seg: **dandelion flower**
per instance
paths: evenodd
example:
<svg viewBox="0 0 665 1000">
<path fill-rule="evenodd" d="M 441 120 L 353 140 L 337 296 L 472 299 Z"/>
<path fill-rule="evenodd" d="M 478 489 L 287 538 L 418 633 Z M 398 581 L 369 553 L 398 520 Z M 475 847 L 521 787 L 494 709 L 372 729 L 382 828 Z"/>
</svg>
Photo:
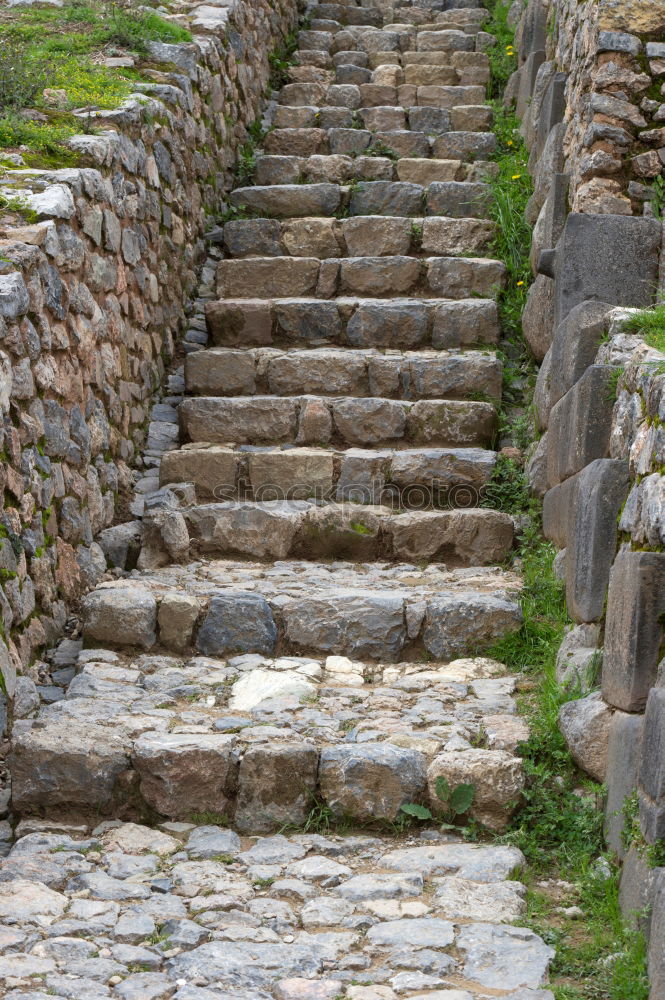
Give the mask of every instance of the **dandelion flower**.
<svg viewBox="0 0 665 1000">
<path fill-rule="evenodd" d="M 517 287 L 523 286 L 524 285 L 524 281 L 518 281 L 517 283 Z"/>
<path fill-rule="evenodd" d="M 520 179 L 522 175 L 520 174 L 515 174 L 514 176 L 513 174 L 511 179 L 514 180 Z"/>
</svg>

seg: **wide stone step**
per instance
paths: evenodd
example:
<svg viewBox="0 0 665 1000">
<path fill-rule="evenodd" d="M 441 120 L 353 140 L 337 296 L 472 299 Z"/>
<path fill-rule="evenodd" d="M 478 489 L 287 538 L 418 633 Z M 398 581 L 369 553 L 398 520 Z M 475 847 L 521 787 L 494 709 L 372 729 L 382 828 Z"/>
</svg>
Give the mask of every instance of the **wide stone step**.
<svg viewBox="0 0 665 1000">
<path fill-rule="evenodd" d="M 497 344 L 499 331 L 497 307 L 492 299 L 445 300 L 407 299 L 366 299 L 340 297 L 332 301 L 310 298 L 276 298 L 270 299 L 242 298 L 208 302 L 205 308 L 207 326 L 213 345 L 229 347 L 271 346 L 315 347 L 327 344 L 338 344 L 356 348 L 377 348 L 405 350 L 428 346 L 435 349 L 454 349 L 472 345 Z"/>
<path fill-rule="evenodd" d="M 324 82 L 300 82 L 286 84 L 279 93 L 278 103 L 288 107 L 313 106 L 339 107 L 357 112 L 362 121 L 367 117 L 374 120 L 378 117 L 401 119 L 402 125 L 376 125 L 377 128 L 405 128 L 405 111 L 417 118 L 419 108 L 451 109 L 462 106 L 484 106 L 486 99 L 486 90 L 483 85 L 407 84 L 396 86 L 374 83 L 352 84 L 328 84 Z M 368 114 L 372 110 L 384 112 L 382 116 Z M 486 115 L 491 119 L 491 107 L 485 106 Z"/>
<path fill-rule="evenodd" d="M 496 461 L 496 453 L 480 448 L 423 448 L 395 450 L 387 449 L 349 448 L 340 452 L 327 447 L 248 448 L 198 443 L 166 453 L 161 462 L 160 479 L 162 484 L 192 483 L 198 500 L 273 499 L 298 499 L 314 497 L 365 504 L 389 505 L 394 509 L 421 509 L 478 506 Z"/>
<path fill-rule="evenodd" d="M 476 180 L 480 175 L 480 163 L 464 163 L 459 159 L 443 159 L 431 157 L 412 157 L 395 159 L 390 156 L 361 155 L 354 157 L 344 154 L 307 154 L 303 156 L 287 153 L 261 156 L 257 159 L 254 178 L 258 186 L 268 186 L 276 184 L 319 183 L 332 183 L 344 185 L 358 181 L 409 181 L 426 186 L 433 182 Z"/>
<path fill-rule="evenodd" d="M 343 958 L 355 944 L 377 955 L 392 943 L 395 969 L 403 964 L 404 936 L 422 946 L 429 929 L 432 947 L 444 948 L 452 939 L 443 920 L 404 920 L 380 921 L 389 898 L 414 903 L 430 876 L 436 876 L 423 900 L 468 931 L 467 919 L 507 922 L 497 958 L 505 980 L 505 935 L 525 907 L 523 886 L 503 882 L 524 860 L 515 847 L 468 844 L 447 836 L 445 841 L 380 841 L 377 835 L 344 837 L 276 837 L 243 847 L 236 834 L 217 825 L 151 828 L 117 822 L 100 828 L 98 815 L 137 807 L 173 819 L 191 821 L 193 813 L 225 814 L 227 823 L 243 834 L 271 833 L 287 824 L 303 827 L 314 800 L 326 803 L 334 815 L 363 823 L 397 819 L 403 804 L 418 801 L 440 810 L 434 787 L 439 776 L 476 786 L 471 817 L 498 831 L 504 830 L 520 800 L 525 778 L 514 748 L 529 732 L 515 713 L 515 679 L 489 658 L 455 659 L 448 663 L 385 665 L 339 655 L 289 656 L 262 653 L 221 659 L 208 651 L 221 645 L 221 597 L 212 596 L 191 652 L 178 645 L 173 656 L 115 651 L 108 646 L 80 652 L 75 675 L 63 700 L 42 709 L 37 726 L 15 731 L 11 757 L 14 803 L 23 814 L 74 808 L 78 827 L 87 814 L 96 833 L 78 846 L 68 832 L 25 838 L 2 865 L 3 904 L 11 904 L 12 878 L 30 878 L 33 890 L 27 905 L 49 904 L 52 936 L 73 933 L 81 946 L 92 929 L 108 936 L 108 923 L 84 922 L 91 908 L 110 910 L 99 898 L 110 892 L 127 907 L 117 938 L 139 941 L 161 916 L 186 912 L 183 901 L 192 902 L 191 919 L 229 898 L 236 913 L 249 900 L 251 913 L 273 915 L 284 895 L 297 907 L 309 899 L 301 920 L 309 931 L 333 927 L 356 906 L 367 908 L 369 938 L 360 941 L 355 933 L 342 938 Z M 236 944 L 224 939 L 218 969 L 203 960 L 204 981 L 220 989 Z M 208 926 L 183 920 L 181 961 L 197 955 L 191 945 L 209 938 Z M 497 601 L 469 593 L 468 601 L 488 614 L 488 630 L 505 628 Z M 375 632 L 387 623 L 394 629 L 389 598 L 363 609 Z M 276 979 L 289 972 L 292 948 L 315 958 L 320 937 L 310 934 L 304 943 L 287 946 Z M 105 609 L 99 591 L 88 600 L 89 633 L 98 632 Z M 247 954 L 247 985 L 255 987 L 264 944 Z M 35 883 L 36 874 L 53 888 L 72 892 L 72 910 L 63 917 L 68 899 Z M 330 620 L 331 632 L 341 626 L 351 606 L 345 600 Z M 15 906 L 26 906 L 25 881 L 16 886 Z M 198 891 L 199 896 L 170 894 L 173 885 Z M 210 889 L 221 880 L 230 896 L 210 895 Z M 124 878 L 142 856 L 141 878 Z M 107 858 L 108 871 L 93 869 L 99 855 Z M 129 962 L 139 956 L 134 948 L 117 957 Z M 440 955 L 447 973 L 455 968 L 449 955 Z M 235 996 L 240 969 L 227 982 Z M 130 587 L 112 596 L 131 602 Z M 488 969 L 487 943 L 477 954 Z M 531 982 L 522 968 L 515 982 Z M 227 622 L 231 629 L 243 624 L 237 616 Z M 257 878 L 271 874 L 259 893 Z M 160 638 L 172 635 L 165 619 Z M 536 970 L 532 985 L 539 985 L 542 969 Z M 141 956 L 160 956 L 142 946 Z M 288 625 L 297 629 L 295 608 Z M 330 961 L 330 942 L 322 952 Z M 159 611 L 170 607 L 164 596 Z"/>
<path fill-rule="evenodd" d="M 494 354 L 470 351 L 462 353 L 434 352 L 412 352 L 385 354 L 376 351 L 324 349 L 281 351 L 276 349 L 260 348 L 240 350 L 216 348 L 189 354 L 185 362 L 185 382 L 188 393 L 211 396 L 238 396 L 264 394 L 283 396 L 309 395 L 398 398 L 408 400 L 477 398 L 482 394 L 491 399 L 499 399 L 501 392 L 502 364 Z"/>
<path fill-rule="evenodd" d="M 256 298 L 271 298 L 280 294 L 297 297 L 313 295 L 326 299 L 339 295 L 357 295 L 383 297 L 389 295 L 439 296 L 448 299 L 466 299 L 471 297 L 496 298 L 505 282 L 506 268 L 502 261 L 476 257 L 416 257 L 404 255 L 371 257 L 331 258 L 322 261 L 317 257 L 255 257 L 220 260 L 217 269 L 217 294 L 222 298 L 237 298 L 248 288 Z"/>
<path fill-rule="evenodd" d="M 157 642 L 167 649 L 190 648 L 212 658 L 248 653 L 332 654 L 390 663 L 407 660 L 411 654 L 426 651 L 435 659 L 448 660 L 480 649 L 519 627 L 521 616 L 515 597 L 517 578 L 490 567 L 449 570 L 433 563 L 423 571 L 408 563 L 358 563 L 276 562 L 271 565 L 219 560 L 136 573 L 130 578 L 102 585 L 84 599 L 82 609 L 84 640 L 89 647 L 97 643 L 152 648 Z"/>
<path fill-rule="evenodd" d="M 507 559 L 513 543 L 513 522 L 510 516 L 496 511 L 482 509 L 432 510 L 395 513 L 384 507 L 288 500 L 258 502 L 224 502 L 189 507 L 184 512 L 190 539 L 190 557 L 197 554 L 247 557 L 255 559 L 321 559 L 330 558 L 363 561 L 382 559 L 421 562 L 428 559 L 443 562 L 449 567 L 490 565 Z"/>
<path fill-rule="evenodd" d="M 320 129 L 322 133 L 318 141 L 323 144 L 326 131 L 331 147 L 336 136 L 329 134 L 339 129 L 353 129 L 368 131 L 378 142 L 384 133 L 409 131 L 419 133 L 416 140 L 421 147 L 424 140 L 419 136 L 435 137 L 450 131 L 486 131 L 491 127 L 492 111 L 476 96 L 476 103 L 462 102 L 414 106 L 415 96 L 404 96 L 404 105 L 363 106 L 357 109 L 349 109 L 342 106 L 328 106 L 319 104 L 283 105 L 277 109 L 274 123 L 276 128 L 301 128 Z M 272 131 L 266 138 L 265 149 L 276 152 L 277 138 L 271 139 Z M 481 90 L 474 87 L 466 90 Z"/>
<path fill-rule="evenodd" d="M 345 219 L 306 217 L 286 220 L 268 219 L 233 220 L 223 226 L 223 248 L 230 258 L 266 257 L 315 257 L 319 259 L 417 255 L 437 254 L 449 256 L 463 255 L 486 250 L 496 234 L 496 225 L 489 220 L 448 218 L 440 216 L 415 218 L 376 216 L 358 216 Z M 440 161 L 422 161 L 435 164 Z"/>
<path fill-rule="evenodd" d="M 433 182 L 426 186 L 408 182 L 373 181 L 359 183 L 350 187 L 331 183 L 259 186 L 236 188 L 229 196 L 231 204 L 237 209 L 253 216 L 284 218 L 311 216 L 343 216 L 380 215 L 406 217 L 426 215 L 459 218 L 489 218 L 492 193 L 490 185 L 480 182 Z"/>
<path fill-rule="evenodd" d="M 426 399 L 415 402 L 374 397 L 343 397 L 254 395 L 226 397 L 201 396 L 184 400 L 179 411 L 182 429 L 190 442 L 260 444 L 333 443 L 341 447 L 356 446 L 420 444 L 424 445 L 472 448 L 490 443 L 496 430 L 496 411 L 491 403 L 478 401 Z"/>
</svg>

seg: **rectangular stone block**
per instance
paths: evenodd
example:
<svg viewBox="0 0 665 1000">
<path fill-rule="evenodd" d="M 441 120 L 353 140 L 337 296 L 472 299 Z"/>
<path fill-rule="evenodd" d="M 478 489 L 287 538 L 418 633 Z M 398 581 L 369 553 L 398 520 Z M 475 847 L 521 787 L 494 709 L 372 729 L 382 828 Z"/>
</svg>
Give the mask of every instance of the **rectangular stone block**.
<svg viewBox="0 0 665 1000">
<path fill-rule="evenodd" d="M 602 684 L 603 697 L 609 704 L 628 712 L 638 712 L 644 710 L 651 687 L 656 683 L 659 653 L 663 639 L 662 616 L 665 612 L 665 553 L 649 552 L 634 552 L 624 547 L 617 556 L 611 571 L 607 605 Z"/>
<path fill-rule="evenodd" d="M 226 398 L 204 397 L 186 399 L 180 407 L 180 415 L 184 431 L 191 442 L 227 443 L 243 444 L 250 443 L 275 443 L 293 441 L 296 430 L 296 406 L 293 398 L 259 397 L 242 397 Z"/>
<path fill-rule="evenodd" d="M 624 306 L 647 307 L 653 303 L 656 290 L 661 242 L 661 223 L 656 219 L 628 216 L 570 213 L 567 218 L 562 238 L 557 248 L 555 266 L 555 326 L 559 324 L 575 305 L 588 299 Z"/>
<path fill-rule="evenodd" d="M 569 540 L 572 536 L 572 525 L 577 496 L 579 476 L 574 476 L 548 490 L 545 494 L 543 502 L 543 532 L 546 538 L 552 541 L 560 548 L 566 548 Z"/>
<path fill-rule="evenodd" d="M 594 622 L 602 617 L 611 567 L 617 547 L 617 517 L 629 491 L 628 463 L 619 460 L 597 459 L 579 473 L 575 504 L 572 509 L 571 535 L 567 541 L 566 564 L 566 600 L 569 613 L 577 622 Z"/>
<path fill-rule="evenodd" d="M 231 449 L 215 446 L 199 448 L 186 448 L 176 451 L 168 452 L 163 455 L 160 467 L 160 485 L 183 482 L 190 482 L 194 484 L 198 499 L 222 499 L 227 494 L 234 495 L 240 456 Z"/>
<path fill-rule="evenodd" d="M 557 403 L 551 410 L 548 431 L 547 477 L 549 486 L 552 487 L 578 472 L 594 460 L 607 457 L 609 453 L 609 441 L 614 400 L 612 377 L 613 370 L 610 366 L 594 365 L 588 368 L 582 377 Z"/>
<path fill-rule="evenodd" d="M 487 218 L 491 192 L 489 185 L 484 183 L 454 182 L 431 183 L 427 192 L 427 215 L 432 216 L 436 215 L 457 218 Z"/>
<path fill-rule="evenodd" d="M 650 691 L 645 712 L 639 778 L 640 821 L 642 832 L 647 842 L 653 844 L 665 837 L 665 687 L 654 687 Z"/>
<path fill-rule="evenodd" d="M 609 733 L 606 782 L 607 792 L 604 828 L 605 838 L 610 849 L 621 859 L 626 855 L 622 837 L 625 821 L 622 812 L 626 800 L 636 790 L 642 735 L 643 719 L 641 715 L 616 712 L 611 720 Z"/>
<path fill-rule="evenodd" d="M 269 258 L 229 259 L 220 261 L 217 268 L 217 293 L 224 298 L 233 298 L 242 296 L 243 292 L 251 291 L 254 297 L 267 298 L 278 296 L 305 296 L 313 294 L 316 289 L 319 272 L 320 261 L 314 258 L 271 257 Z"/>
<path fill-rule="evenodd" d="M 274 323 L 270 301 L 255 299 L 248 299 L 240 301 L 217 301 L 207 303 L 205 308 L 206 324 L 213 344 L 221 346 L 263 346 L 271 343 Z"/>
<path fill-rule="evenodd" d="M 597 351 L 606 329 L 605 317 L 612 307 L 603 302 L 589 301 L 581 303 L 573 308 L 555 330 L 551 348 L 550 401 L 553 406 L 580 379 L 588 367 L 593 365 Z"/>
</svg>

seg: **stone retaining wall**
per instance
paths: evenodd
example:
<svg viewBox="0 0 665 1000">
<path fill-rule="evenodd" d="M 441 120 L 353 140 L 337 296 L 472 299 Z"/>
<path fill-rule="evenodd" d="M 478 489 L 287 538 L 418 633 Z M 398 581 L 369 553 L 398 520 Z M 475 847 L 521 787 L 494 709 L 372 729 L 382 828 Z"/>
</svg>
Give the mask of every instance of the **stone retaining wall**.
<svg viewBox="0 0 665 1000">
<path fill-rule="evenodd" d="M 39 217 L 34 224 L 19 226 L 15 215 L 0 213 L 0 409 L 2 418 L 0 474 L 4 500 L 0 531 L 0 614 L 6 643 L 0 643 L 0 667 L 11 695 L 17 668 L 28 668 L 42 644 L 62 632 L 71 602 L 96 583 L 107 564 L 93 536 L 113 522 L 141 447 L 159 452 L 165 430 L 177 435 L 177 425 L 159 422 L 148 425 L 151 404 L 177 347 L 205 253 L 206 219 L 223 211 L 239 145 L 247 140 L 246 127 L 259 115 L 269 78 L 269 55 L 296 25 L 297 0 L 234 0 L 229 5 L 193 7 L 186 19 L 194 37 L 191 44 L 151 43 L 151 84 L 144 84 L 120 108 L 95 114 L 95 134 L 75 136 L 70 145 L 80 153 L 80 167 L 49 171 L 10 170 L 0 176 L 0 191 L 20 197 Z"/>
<path fill-rule="evenodd" d="M 535 226 L 532 253 L 535 278 L 524 319 L 524 333 L 541 366 L 535 394 L 536 423 L 541 434 L 527 465 L 533 491 L 544 499 L 544 532 L 561 550 L 554 565 L 565 581 L 568 611 L 575 624 L 560 649 L 556 673 L 561 684 L 578 684 L 585 696 L 563 707 L 559 722 L 578 765 L 607 786 L 606 833 L 609 847 L 624 861 L 621 903 L 626 914 L 653 909 L 644 930 L 664 924 L 665 868 L 649 867 L 647 851 L 665 838 L 665 434 L 665 355 L 623 328 L 631 307 L 649 307 L 663 288 L 662 224 L 653 213 L 654 178 L 661 176 L 665 152 L 665 108 L 660 91 L 665 69 L 665 48 L 654 40 L 665 27 L 665 4 L 607 0 L 579 3 L 575 0 L 529 0 L 518 29 L 520 67 L 509 89 L 522 119 L 536 189 L 528 211 Z M 662 935 L 651 933 L 649 959 L 653 1000 L 665 994 L 665 968 Z M 637 793 L 639 834 L 629 850 L 624 843 L 622 807 Z"/>
</svg>

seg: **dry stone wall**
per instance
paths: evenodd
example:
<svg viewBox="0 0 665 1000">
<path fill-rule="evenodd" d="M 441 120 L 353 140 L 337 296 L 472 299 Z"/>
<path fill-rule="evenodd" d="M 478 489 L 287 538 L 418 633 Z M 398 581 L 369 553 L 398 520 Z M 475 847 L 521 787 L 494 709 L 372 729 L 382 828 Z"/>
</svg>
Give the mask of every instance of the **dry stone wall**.
<svg viewBox="0 0 665 1000">
<path fill-rule="evenodd" d="M 535 277 L 524 319 L 524 332 L 541 366 L 535 394 L 536 421 L 542 435 L 534 447 L 528 467 L 532 488 L 544 501 L 544 533 L 561 549 L 555 565 L 565 582 L 568 611 L 575 624 L 560 649 L 556 672 L 561 683 L 580 685 L 583 697 L 564 706 L 559 722 L 578 765 L 607 786 L 606 833 L 609 846 L 624 862 L 621 894 L 625 914 L 652 910 L 649 967 L 653 999 L 665 995 L 665 965 L 661 936 L 652 930 L 662 925 L 665 869 L 648 864 L 649 848 L 659 848 L 665 836 L 665 440 L 665 356 L 637 333 L 626 333 L 625 322 L 636 310 L 652 305 L 663 290 L 662 224 L 655 211 L 665 158 L 665 106 L 663 102 L 665 3 L 529 1 L 519 22 L 520 64 L 509 92 L 521 117 L 536 189 L 528 210 L 534 227 L 532 261 Z M 623 807 L 636 794 L 639 832 L 630 849 L 625 845 Z"/>
<path fill-rule="evenodd" d="M 114 522 L 142 446 L 158 451 L 178 425 L 149 420 L 150 408 L 186 324 L 205 251 L 206 219 L 223 211 L 238 147 L 247 140 L 246 127 L 258 117 L 270 75 L 269 56 L 297 22 L 297 0 L 234 0 L 229 5 L 193 7 L 186 19 L 194 37 L 189 44 L 151 43 L 151 83 L 138 85 L 138 91 L 118 109 L 95 114 L 95 133 L 73 137 L 71 145 L 80 155 L 80 167 L 46 171 L 11 169 L 0 177 L 0 191 L 22 200 L 38 218 L 33 224 L 18 225 L 16 214 L 0 215 L 0 410 L 2 414 L 0 480 L 4 495 L 0 534 L 0 615 L 5 642 L 0 644 L 0 659 L 5 683 L 12 694 L 16 669 L 28 669 L 41 645 L 62 631 L 72 601 L 96 583 L 107 565 L 94 535 Z M 202 336 L 193 328 L 188 339 Z"/>
</svg>

